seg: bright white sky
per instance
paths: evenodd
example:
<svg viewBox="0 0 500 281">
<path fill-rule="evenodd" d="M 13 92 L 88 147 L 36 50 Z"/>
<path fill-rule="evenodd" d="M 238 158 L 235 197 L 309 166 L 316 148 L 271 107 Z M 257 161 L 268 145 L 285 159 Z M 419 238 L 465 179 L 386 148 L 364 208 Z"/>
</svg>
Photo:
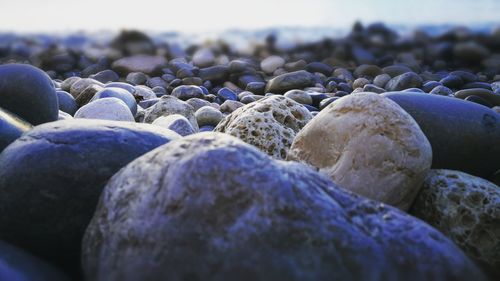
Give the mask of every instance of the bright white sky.
<svg viewBox="0 0 500 281">
<path fill-rule="evenodd" d="M 449 23 L 465 24 L 483 22 L 500 22 L 500 0 L 290 0 L 248 0 L 244 1 L 228 0 L 99 0 L 0 0 L 0 31 L 66 31 L 85 30 L 92 31 L 104 29 L 113 30 L 124 28 L 134 28 L 157 31 L 181 31 L 185 32 L 222 30 L 232 28 L 252 29 L 282 26 L 322 26 L 329 25 L 341 27 L 350 26 L 355 20 L 361 19 L 364 23 L 383 20 L 388 23 L 430 24 Z"/>
</svg>

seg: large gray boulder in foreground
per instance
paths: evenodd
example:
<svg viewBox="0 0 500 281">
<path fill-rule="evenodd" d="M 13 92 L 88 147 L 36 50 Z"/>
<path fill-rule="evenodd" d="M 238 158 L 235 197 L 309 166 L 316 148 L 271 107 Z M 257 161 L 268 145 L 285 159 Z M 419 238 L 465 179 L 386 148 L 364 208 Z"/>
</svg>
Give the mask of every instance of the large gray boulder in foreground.
<svg viewBox="0 0 500 281">
<path fill-rule="evenodd" d="M 428 225 L 394 208 L 343 191 L 327 178 L 299 163 L 274 160 L 256 148 L 228 135 L 217 133 L 200 133 L 170 142 L 140 157 L 115 174 L 105 188 L 96 211 L 83 239 L 82 256 L 84 271 L 88 280 L 338 280 L 484 280 L 483 276 L 472 262 L 449 240 Z"/>
</svg>

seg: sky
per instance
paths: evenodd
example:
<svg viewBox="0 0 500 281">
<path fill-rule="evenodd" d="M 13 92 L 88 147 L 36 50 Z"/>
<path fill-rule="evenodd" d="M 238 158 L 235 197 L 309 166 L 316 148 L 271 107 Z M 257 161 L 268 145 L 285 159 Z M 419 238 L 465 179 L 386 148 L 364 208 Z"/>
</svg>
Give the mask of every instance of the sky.
<svg viewBox="0 0 500 281">
<path fill-rule="evenodd" d="M 366 23 L 381 21 L 391 24 L 460 24 L 464 25 L 487 22 L 500 22 L 500 0 L 249 0 L 245 1 L 225 0 L 95 0 L 0 0 L 0 31 L 35 32 L 49 32 L 113 30 L 124 28 L 133 28 L 154 31 L 169 31 L 192 32 L 213 31 L 229 29 L 258 29 L 270 27 L 293 26 L 302 26 L 306 27 L 321 26 L 349 27 L 356 19 Z"/>
</svg>

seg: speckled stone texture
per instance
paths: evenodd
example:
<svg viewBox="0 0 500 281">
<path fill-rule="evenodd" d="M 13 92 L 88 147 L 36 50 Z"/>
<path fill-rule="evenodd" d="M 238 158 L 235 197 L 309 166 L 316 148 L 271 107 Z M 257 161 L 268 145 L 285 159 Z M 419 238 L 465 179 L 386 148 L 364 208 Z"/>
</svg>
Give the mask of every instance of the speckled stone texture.
<svg viewBox="0 0 500 281">
<path fill-rule="evenodd" d="M 420 192 L 411 208 L 410 213 L 423 220 L 435 227 L 461 247 L 463 251 L 485 268 L 495 280 L 500 280 L 500 188 L 489 181 L 457 171 L 449 170 L 431 170 L 428 175 Z"/>
<path fill-rule="evenodd" d="M 312 117 L 311 113 L 302 105 L 288 98 L 281 96 L 270 96 L 245 106 L 239 108 L 226 117 L 219 123 L 215 129 L 216 132 L 223 132 L 234 136 L 246 142 L 255 146 L 264 152 L 278 159 L 285 159 L 288 151 L 296 135 Z"/>
<path fill-rule="evenodd" d="M 450 241 L 437 231 L 426 224 L 394 208 L 346 192 L 334 185 L 329 179 L 301 164 L 274 160 L 254 147 L 226 134 L 214 133 L 201 133 L 176 140 L 154 150 L 126 166 L 109 181 L 101 197 L 99 205 L 84 237 L 82 261 L 87 280 L 125 281 L 130 280 L 189 280 L 440 280 L 483 280 L 483 276 L 468 258 Z"/>
<path fill-rule="evenodd" d="M 173 114 L 179 114 L 187 118 L 196 132 L 199 128 L 196 119 L 194 109 L 191 105 L 175 97 L 166 95 L 161 97 L 159 101 L 152 106 L 144 110 L 142 114 L 143 116 L 141 119 L 142 122 L 148 123 L 152 123 L 156 119 L 162 116 L 167 116 Z"/>
<path fill-rule="evenodd" d="M 291 148 L 287 159 L 300 161 L 317 168 L 322 173 L 330 177 L 340 186 L 361 195 L 407 210 L 413 201 L 431 165 L 432 159 L 432 151 L 429 142 L 412 117 L 392 101 L 377 94 L 371 93 L 359 93 L 347 96 L 335 101 L 322 111 L 298 133 Z"/>
</svg>

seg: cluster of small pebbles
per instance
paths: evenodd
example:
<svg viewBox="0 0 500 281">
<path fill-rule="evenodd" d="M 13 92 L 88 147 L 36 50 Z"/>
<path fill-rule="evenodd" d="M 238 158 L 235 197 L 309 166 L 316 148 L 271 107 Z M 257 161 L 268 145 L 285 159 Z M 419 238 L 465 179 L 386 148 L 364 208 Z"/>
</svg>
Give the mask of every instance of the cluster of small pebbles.
<svg viewBox="0 0 500 281">
<path fill-rule="evenodd" d="M 395 280 L 498 280 L 500 271 L 500 31 L 479 35 L 464 29 L 454 29 L 435 37 L 419 31 L 406 38 L 378 23 L 366 27 L 356 23 L 349 36 L 279 49 L 273 36 L 253 48 L 252 53 L 240 53 L 223 41 L 179 49 L 137 31 L 124 31 L 103 45 L 90 40 L 83 48 L 75 48 L 69 40 L 50 45 L 21 38 L 0 46 L 0 280 Z"/>
</svg>

